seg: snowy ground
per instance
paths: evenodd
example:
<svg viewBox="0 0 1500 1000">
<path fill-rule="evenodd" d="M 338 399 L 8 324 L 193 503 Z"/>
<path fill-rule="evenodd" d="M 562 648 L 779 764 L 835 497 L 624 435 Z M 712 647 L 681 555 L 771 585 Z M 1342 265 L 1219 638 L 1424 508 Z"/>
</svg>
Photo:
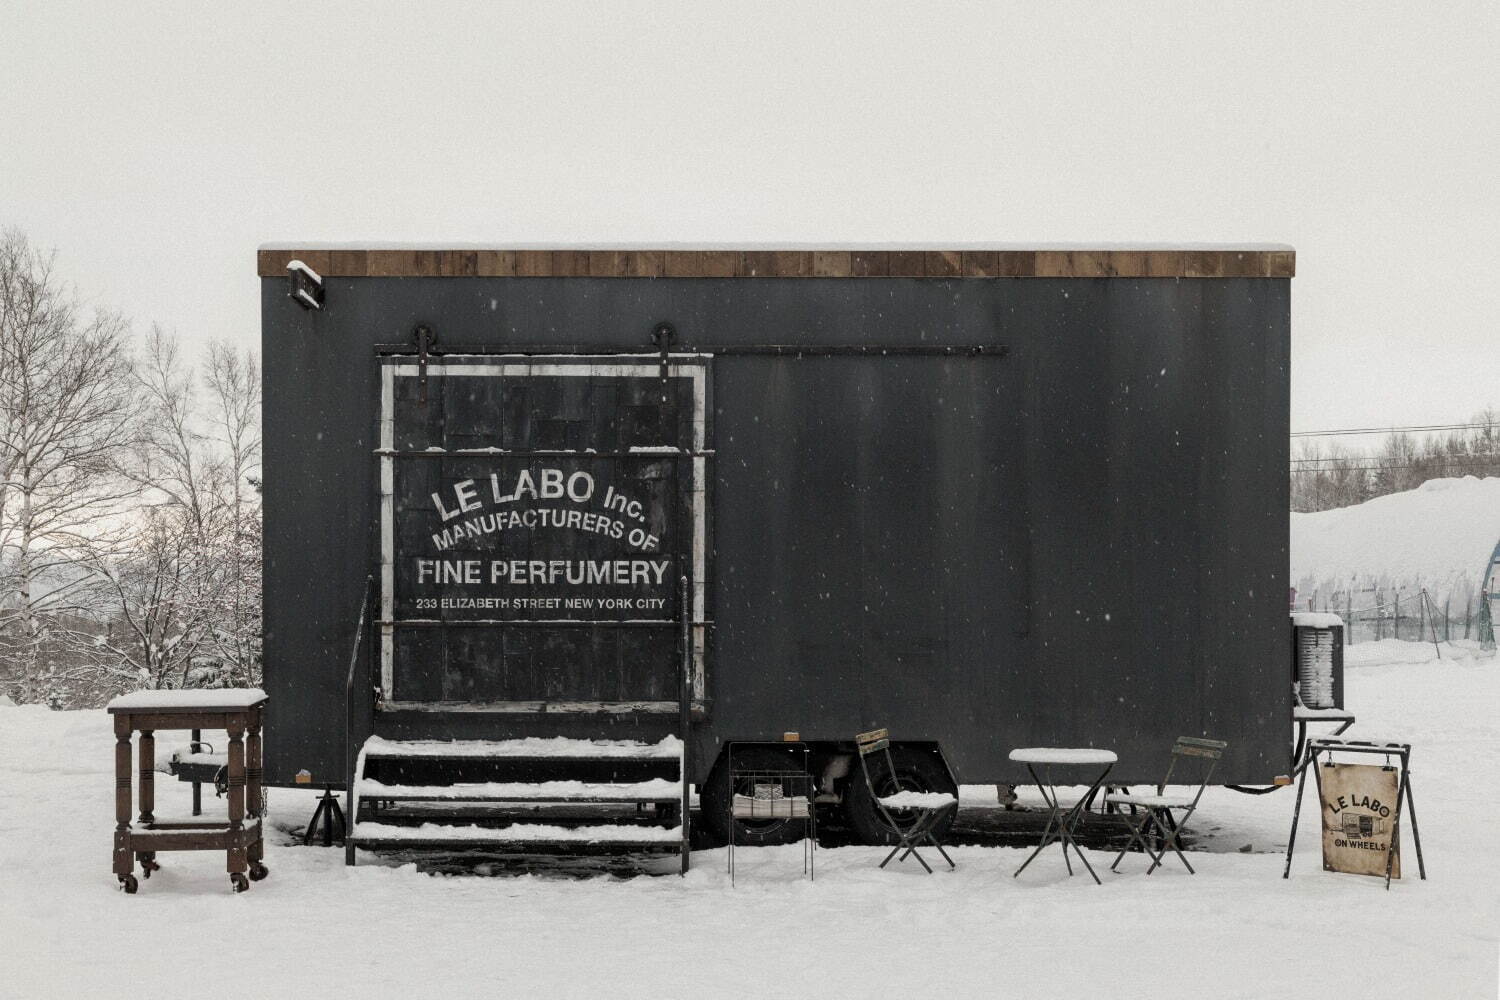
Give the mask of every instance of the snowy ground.
<svg viewBox="0 0 1500 1000">
<path fill-rule="evenodd" d="M 798 847 L 738 851 L 738 886 L 729 886 L 722 851 L 699 852 L 689 878 L 443 877 L 374 864 L 348 871 L 339 851 L 293 847 L 283 828 L 267 854 L 272 876 L 243 895 L 231 895 L 220 857 L 208 854 L 163 855 L 164 867 L 132 897 L 119 892 L 109 871 L 112 739 L 105 714 L 0 707 L 0 997 L 124 996 L 581 997 L 591 996 L 720 997 L 898 995 L 1073 997 L 1086 990 L 1123 998 L 1208 994 L 1220 999 L 1350 995 L 1460 998 L 1497 996 L 1497 873 L 1484 851 L 1499 750 L 1500 660 L 1446 647 L 1441 662 L 1419 643 L 1354 646 L 1347 677 L 1348 701 L 1365 733 L 1409 738 L 1416 744 L 1413 778 L 1430 880 L 1422 884 L 1409 853 L 1406 878 L 1386 893 L 1377 880 L 1320 871 L 1314 810 L 1309 807 L 1291 881 L 1279 877 L 1293 795 L 1286 791 L 1253 798 L 1215 789 L 1200 812 L 1203 840 L 1194 878 L 1174 866 L 1147 878 L 1137 856 L 1099 885 L 1066 875 L 1056 854 L 1044 856 L 1018 880 L 1010 876 L 1025 854 L 1014 847 L 957 847 L 958 871 L 927 876 L 911 865 L 879 872 L 876 848 L 822 849 L 815 883 L 804 880 Z M 308 794 L 276 790 L 271 796 L 274 822 L 298 826 L 311 811 Z M 169 812 L 187 812 L 186 785 L 159 781 Z M 991 789 L 965 794 L 966 814 L 994 808 Z"/>
</svg>

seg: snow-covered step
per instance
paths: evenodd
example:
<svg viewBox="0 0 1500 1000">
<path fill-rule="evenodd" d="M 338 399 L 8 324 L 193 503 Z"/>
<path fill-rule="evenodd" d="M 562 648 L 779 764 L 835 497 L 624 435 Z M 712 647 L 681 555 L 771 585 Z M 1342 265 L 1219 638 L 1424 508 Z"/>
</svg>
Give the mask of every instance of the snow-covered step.
<svg viewBox="0 0 1500 1000">
<path fill-rule="evenodd" d="M 682 840 L 684 831 L 679 827 L 661 827 L 607 824 L 568 827 L 536 823 L 519 823 L 503 827 L 488 827 L 470 824 L 424 823 L 417 825 L 398 825 L 368 821 L 355 823 L 352 836 L 356 844 L 363 847 L 392 845 L 451 847 L 509 845 L 575 845 L 676 847 Z"/>
<path fill-rule="evenodd" d="M 430 787 L 500 784 L 517 786 L 550 782 L 572 782 L 595 785 L 640 784 L 657 780 L 680 781 L 682 743 L 670 735 L 654 743 L 620 740 L 592 740 L 561 738 L 529 738 L 498 740 L 392 740 L 372 736 L 362 747 L 357 770 L 362 778 L 390 786 Z M 517 789 L 515 793 L 526 798 L 536 798 Z M 615 799 L 630 797 L 623 793 Z"/>
<path fill-rule="evenodd" d="M 671 735 L 652 743 L 626 740 L 527 737 L 495 740 L 394 740 L 375 736 L 365 742 L 356 762 L 351 843 L 371 850 L 429 849 L 445 853 L 468 848 L 533 853 L 543 850 L 586 853 L 678 850 L 686 856 L 688 831 L 683 821 L 683 744 Z"/>
<path fill-rule="evenodd" d="M 669 735 L 656 743 L 608 740 L 587 740 L 564 738 L 528 738 L 488 741 L 484 740 L 421 740 L 399 741 L 373 736 L 364 743 L 363 752 L 367 758 L 501 758 L 622 759 L 647 760 L 679 760 L 682 754 L 682 742 Z"/>
<path fill-rule="evenodd" d="M 473 782 L 444 785 L 418 785 L 388 784 L 370 779 L 363 779 L 356 788 L 358 797 L 394 801 L 542 802 L 563 803 L 585 803 L 672 802 L 680 800 L 682 791 L 681 781 L 658 778 L 644 781 L 619 783 L 558 780 L 535 782 Z"/>
</svg>

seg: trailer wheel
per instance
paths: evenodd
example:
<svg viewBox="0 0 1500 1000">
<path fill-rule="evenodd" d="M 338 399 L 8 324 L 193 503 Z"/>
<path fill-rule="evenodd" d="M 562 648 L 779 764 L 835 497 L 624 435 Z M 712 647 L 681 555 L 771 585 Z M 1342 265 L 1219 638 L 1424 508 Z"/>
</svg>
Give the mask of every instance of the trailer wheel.
<svg viewBox="0 0 1500 1000">
<path fill-rule="evenodd" d="M 700 818 L 720 845 L 728 842 L 729 828 L 730 787 L 726 760 L 722 757 L 700 790 Z M 794 843 L 804 836 L 804 821 L 800 819 L 777 819 L 760 821 L 735 820 L 735 846 L 767 846 Z M 787 765 L 787 754 L 769 747 L 740 746 L 735 749 L 735 770 L 784 769 Z"/>
<path fill-rule="evenodd" d="M 958 793 L 946 767 L 934 752 L 911 747 L 893 746 L 891 751 L 895 769 L 894 778 L 884 773 L 884 767 L 879 768 L 875 794 L 882 797 L 902 791 Z M 891 844 L 897 841 L 896 831 L 887 822 L 856 762 L 849 777 L 845 799 L 848 822 L 861 842 L 869 844 Z M 950 812 L 932 833 L 941 841 L 953 822 L 954 812 Z M 910 814 L 900 810 L 891 810 L 891 815 L 898 823 L 915 821 Z"/>
</svg>

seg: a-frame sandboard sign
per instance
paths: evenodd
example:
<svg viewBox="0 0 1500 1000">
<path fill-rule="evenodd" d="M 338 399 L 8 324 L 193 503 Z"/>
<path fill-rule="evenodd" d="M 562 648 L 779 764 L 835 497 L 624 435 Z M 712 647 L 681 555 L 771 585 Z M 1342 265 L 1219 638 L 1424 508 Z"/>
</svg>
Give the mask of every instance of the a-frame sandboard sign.
<svg viewBox="0 0 1500 1000">
<path fill-rule="evenodd" d="M 1326 739 L 1309 741 L 1303 755 L 1283 877 L 1289 877 L 1302 800 L 1309 773 L 1313 774 L 1318 789 L 1325 870 L 1383 876 L 1388 890 L 1393 876 L 1398 877 L 1403 805 L 1410 824 L 1421 880 L 1426 877 L 1411 787 L 1410 770 L 1411 744 L 1398 742 Z M 1382 756 L 1385 763 L 1378 765 L 1337 762 L 1333 755 Z"/>
</svg>

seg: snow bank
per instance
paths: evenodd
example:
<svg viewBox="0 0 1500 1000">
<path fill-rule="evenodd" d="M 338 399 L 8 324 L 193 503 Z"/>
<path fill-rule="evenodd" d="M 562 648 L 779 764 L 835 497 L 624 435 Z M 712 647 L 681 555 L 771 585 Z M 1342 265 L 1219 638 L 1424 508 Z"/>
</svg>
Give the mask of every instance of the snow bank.
<svg viewBox="0 0 1500 1000">
<path fill-rule="evenodd" d="M 1445 662 L 1468 663 L 1478 660 L 1493 662 L 1496 652 L 1481 649 L 1478 640 L 1459 640 L 1438 643 L 1405 641 L 1388 638 L 1377 641 L 1357 643 L 1344 647 L 1344 661 L 1346 668 L 1367 665 L 1418 664 L 1434 663 L 1440 660 Z"/>
<path fill-rule="evenodd" d="M 1500 536 L 1500 477 L 1470 477 L 1431 480 L 1415 490 L 1379 497 L 1351 507 L 1313 513 L 1292 513 L 1290 528 L 1290 578 L 1304 600 L 1317 591 L 1330 592 L 1347 588 L 1354 578 L 1360 587 L 1378 585 L 1392 590 L 1398 585 L 1414 591 L 1424 587 L 1440 602 L 1451 593 L 1457 599 L 1477 593 L 1480 575 Z"/>
</svg>

